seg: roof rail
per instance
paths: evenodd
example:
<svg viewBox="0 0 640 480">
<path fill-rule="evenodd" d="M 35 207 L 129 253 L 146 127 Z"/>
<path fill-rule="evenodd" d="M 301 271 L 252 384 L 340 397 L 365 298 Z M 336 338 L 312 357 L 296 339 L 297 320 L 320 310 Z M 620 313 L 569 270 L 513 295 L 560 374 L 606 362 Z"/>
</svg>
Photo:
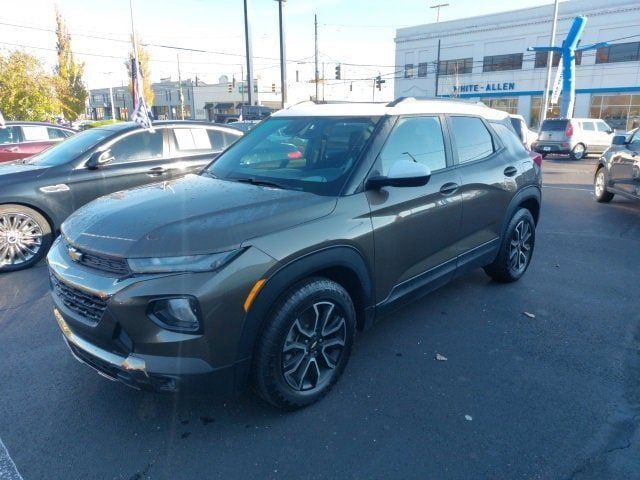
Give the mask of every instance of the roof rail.
<svg viewBox="0 0 640 480">
<path fill-rule="evenodd" d="M 483 102 L 479 101 L 469 100 L 459 98 L 443 97 L 415 97 L 412 96 L 408 97 L 400 97 L 391 102 L 387 104 L 387 107 L 394 107 L 401 103 L 405 102 L 426 101 L 458 102 L 462 103 L 479 105 L 480 106 L 486 106 Z"/>
</svg>

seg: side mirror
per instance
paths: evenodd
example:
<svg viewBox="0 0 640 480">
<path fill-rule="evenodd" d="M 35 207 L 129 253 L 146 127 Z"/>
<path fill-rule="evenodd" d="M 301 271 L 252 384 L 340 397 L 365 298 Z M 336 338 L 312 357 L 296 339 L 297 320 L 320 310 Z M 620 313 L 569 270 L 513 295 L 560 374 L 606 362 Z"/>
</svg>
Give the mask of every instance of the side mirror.
<svg viewBox="0 0 640 480">
<path fill-rule="evenodd" d="M 422 186 L 428 183 L 431 175 L 431 171 L 426 165 L 410 160 L 399 160 L 391 165 L 387 176 L 373 176 L 368 179 L 366 185 L 367 189 L 371 189 L 378 190 L 383 187 L 387 186 L 402 187 L 415 187 Z"/>
<path fill-rule="evenodd" d="M 607 132 L 609 134 L 613 134 L 614 132 L 614 130 L 610 128 Z"/>
<path fill-rule="evenodd" d="M 109 149 L 104 151 L 97 151 L 92 154 L 86 163 L 86 167 L 90 169 L 96 169 L 100 167 L 113 161 L 114 157 Z"/>
<path fill-rule="evenodd" d="M 625 135 L 617 135 L 613 137 L 612 141 L 612 145 L 625 145 L 628 143 Z"/>
</svg>

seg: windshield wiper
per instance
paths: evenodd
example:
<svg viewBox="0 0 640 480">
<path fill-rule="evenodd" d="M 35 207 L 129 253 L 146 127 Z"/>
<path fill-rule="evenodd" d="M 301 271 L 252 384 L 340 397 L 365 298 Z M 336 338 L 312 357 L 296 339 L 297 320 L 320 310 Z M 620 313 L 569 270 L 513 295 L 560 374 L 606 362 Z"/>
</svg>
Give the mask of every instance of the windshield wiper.
<svg viewBox="0 0 640 480">
<path fill-rule="evenodd" d="M 243 178 L 232 179 L 235 181 L 243 183 L 248 183 L 254 185 L 263 186 L 281 189 L 286 189 L 287 187 L 277 183 L 271 181 L 263 180 L 258 179 L 253 177 L 247 177 Z"/>
</svg>

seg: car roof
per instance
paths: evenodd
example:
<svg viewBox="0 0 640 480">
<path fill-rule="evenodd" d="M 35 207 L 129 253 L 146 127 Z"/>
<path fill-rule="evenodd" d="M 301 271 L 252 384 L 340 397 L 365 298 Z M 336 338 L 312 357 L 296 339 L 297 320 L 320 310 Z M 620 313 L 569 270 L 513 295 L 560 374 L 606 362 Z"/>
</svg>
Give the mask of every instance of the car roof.
<svg viewBox="0 0 640 480">
<path fill-rule="evenodd" d="M 312 116 L 373 116 L 419 114 L 467 114 L 476 115 L 493 120 L 501 120 L 507 118 L 508 114 L 502 111 L 492 109 L 481 103 L 462 100 L 437 98 L 421 99 L 410 97 L 401 98 L 390 103 L 365 103 L 343 102 L 316 103 L 308 101 L 300 103 L 272 114 L 273 117 Z"/>
<path fill-rule="evenodd" d="M 70 131 L 74 132 L 76 131 L 68 127 L 51 123 L 46 122 L 24 121 L 6 121 L 5 124 L 7 126 L 18 126 L 22 125 L 31 126 L 40 126 L 60 128 L 61 129 Z"/>
</svg>

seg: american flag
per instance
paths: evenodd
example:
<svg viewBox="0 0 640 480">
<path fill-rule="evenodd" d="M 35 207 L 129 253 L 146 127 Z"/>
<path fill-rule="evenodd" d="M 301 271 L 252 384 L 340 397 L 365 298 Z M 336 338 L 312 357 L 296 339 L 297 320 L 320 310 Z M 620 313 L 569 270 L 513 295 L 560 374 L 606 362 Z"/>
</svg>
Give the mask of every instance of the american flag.
<svg viewBox="0 0 640 480">
<path fill-rule="evenodd" d="M 138 124 L 141 127 L 146 129 L 152 133 L 155 131 L 149 114 L 149 109 L 144 98 L 144 93 L 142 81 L 142 73 L 139 67 L 139 62 L 135 58 L 131 60 L 131 63 L 133 99 L 134 110 L 132 113 L 131 120 Z"/>
</svg>

